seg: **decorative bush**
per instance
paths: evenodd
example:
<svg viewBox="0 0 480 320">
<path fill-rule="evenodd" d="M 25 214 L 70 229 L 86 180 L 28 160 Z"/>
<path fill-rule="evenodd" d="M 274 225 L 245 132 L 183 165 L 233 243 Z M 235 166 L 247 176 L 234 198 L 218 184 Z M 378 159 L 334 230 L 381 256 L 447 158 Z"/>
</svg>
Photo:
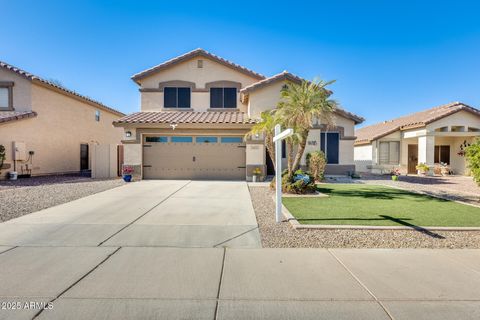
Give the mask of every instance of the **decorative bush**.
<svg viewBox="0 0 480 320">
<path fill-rule="evenodd" d="M 312 193 L 316 191 L 316 186 L 314 177 L 309 173 L 301 170 L 297 170 L 294 175 L 293 178 L 289 178 L 288 173 L 284 172 L 282 176 L 282 182 L 283 192 L 297 194 L 303 194 Z"/>
<path fill-rule="evenodd" d="M 3 145 L 0 145 L 0 172 L 2 168 L 5 160 L 6 159 L 5 148 Z"/>
<path fill-rule="evenodd" d="M 417 165 L 416 168 L 418 171 L 423 172 L 425 173 L 429 171 L 429 166 L 424 163 L 421 163 Z"/>
<path fill-rule="evenodd" d="M 474 179 L 477 183 L 479 186 L 480 184 L 480 139 L 477 139 L 474 143 L 467 147 L 466 148 L 465 152 L 466 158 L 468 162 L 468 166 L 470 169 Z"/>
<path fill-rule="evenodd" d="M 311 152 L 306 155 L 306 160 L 309 171 L 310 171 L 315 179 L 315 180 L 320 181 L 324 179 L 324 175 L 325 169 L 327 163 L 326 158 L 324 152 L 320 151 L 313 151 L 315 152 Z"/>
</svg>

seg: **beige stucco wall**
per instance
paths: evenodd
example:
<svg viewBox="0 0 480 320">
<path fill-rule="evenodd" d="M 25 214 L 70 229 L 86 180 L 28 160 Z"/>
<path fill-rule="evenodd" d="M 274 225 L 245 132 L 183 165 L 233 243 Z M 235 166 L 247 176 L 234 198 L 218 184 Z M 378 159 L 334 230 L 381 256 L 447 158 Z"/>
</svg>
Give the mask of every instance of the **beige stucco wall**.
<svg viewBox="0 0 480 320">
<path fill-rule="evenodd" d="M 181 63 L 161 71 L 139 81 L 142 88 L 147 88 L 152 89 L 159 88 L 159 83 L 169 81 L 181 80 L 195 83 L 196 89 L 205 89 L 206 83 L 217 81 L 232 81 L 241 83 L 242 88 L 258 81 L 258 79 L 252 77 L 204 57 L 197 57 Z M 161 111 L 163 107 L 163 92 L 141 92 L 141 111 Z M 208 91 L 204 92 L 199 92 L 193 91 L 191 94 L 191 107 L 196 111 L 206 111 L 210 106 L 210 95 Z M 246 113 L 248 107 L 240 102 L 240 93 L 237 93 L 237 108 Z M 197 68 L 197 60 L 203 60 L 203 68 Z"/>
<path fill-rule="evenodd" d="M 0 81 L 14 82 L 13 91 L 13 106 L 16 111 L 31 111 L 32 102 L 31 97 L 32 85 L 30 81 L 26 79 L 11 71 L 0 68 Z"/>
<path fill-rule="evenodd" d="M 32 83 L 31 88 L 31 109 L 37 112 L 38 117 L 0 124 L 0 143 L 6 147 L 6 163 L 13 163 L 12 145 L 13 141 L 20 141 L 25 142 L 27 151 L 34 151 L 32 167 L 34 175 L 70 172 L 80 171 L 80 144 L 87 142 L 90 146 L 90 157 L 93 144 L 119 144 L 122 137 L 123 129 L 112 127 L 112 122 L 120 117 L 100 109 L 101 114 L 99 122 L 95 121 L 95 112 L 97 108 L 88 104 Z M 22 163 L 18 163 L 16 168 L 19 173 Z M 3 175 L 11 169 L 1 171 Z"/>
<path fill-rule="evenodd" d="M 129 165 L 141 165 L 142 163 L 142 144 L 140 143 L 127 143 L 129 144 L 124 144 L 124 164 Z"/>
<path fill-rule="evenodd" d="M 276 108 L 281 97 L 280 92 L 286 81 L 280 81 L 276 83 L 273 83 L 268 86 L 261 88 L 249 93 L 248 102 L 248 113 L 249 117 L 254 118 L 258 118 L 262 112 L 274 109 Z"/>
</svg>

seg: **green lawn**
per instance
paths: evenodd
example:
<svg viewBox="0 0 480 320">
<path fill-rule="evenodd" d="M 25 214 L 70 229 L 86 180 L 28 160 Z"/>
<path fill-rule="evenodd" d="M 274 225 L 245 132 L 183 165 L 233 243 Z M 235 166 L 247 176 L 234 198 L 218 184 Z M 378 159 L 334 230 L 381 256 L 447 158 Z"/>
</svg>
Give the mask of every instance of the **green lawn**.
<svg viewBox="0 0 480 320">
<path fill-rule="evenodd" d="M 447 226 L 476 227 L 480 226 L 480 208 L 474 207 L 436 198 L 387 187 L 370 185 L 352 184 L 323 184 L 317 189 L 330 197 L 320 198 L 283 198 L 283 203 L 301 224 L 361 225 L 384 226 Z"/>
</svg>

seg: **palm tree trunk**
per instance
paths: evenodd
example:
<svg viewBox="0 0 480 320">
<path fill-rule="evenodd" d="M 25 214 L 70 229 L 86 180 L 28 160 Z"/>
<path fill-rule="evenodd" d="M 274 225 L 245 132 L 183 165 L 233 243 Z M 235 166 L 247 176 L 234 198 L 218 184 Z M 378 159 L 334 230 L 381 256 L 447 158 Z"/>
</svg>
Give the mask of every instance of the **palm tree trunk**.
<svg viewBox="0 0 480 320">
<path fill-rule="evenodd" d="M 273 143 L 273 139 L 269 138 L 271 137 L 266 137 L 265 140 L 265 145 L 268 153 L 271 159 L 273 164 L 274 170 L 276 170 L 275 152 L 274 144 Z"/>
<path fill-rule="evenodd" d="M 299 144 L 298 143 L 298 148 L 296 153 L 292 167 L 292 171 L 288 173 L 290 177 L 293 177 L 294 172 L 298 169 L 301 160 L 306 146 L 308 134 L 308 131 L 307 134 L 302 134 L 302 138 Z"/>
<path fill-rule="evenodd" d="M 287 159 L 288 173 L 290 174 L 292 171 L 293 162 L 294 146 L 293 142 L 291 139 L 287 139 L 286 141 L 287 151 Z"/>
</svg>

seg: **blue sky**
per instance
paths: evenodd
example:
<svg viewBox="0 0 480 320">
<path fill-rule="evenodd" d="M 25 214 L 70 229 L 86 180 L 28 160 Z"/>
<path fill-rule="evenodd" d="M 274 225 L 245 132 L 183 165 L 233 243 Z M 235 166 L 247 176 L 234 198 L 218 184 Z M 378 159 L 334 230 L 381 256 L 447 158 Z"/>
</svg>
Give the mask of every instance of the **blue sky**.
<svg viewBox="0 0 480 320">
<path fill-rule="evenodd" d="M 365 117 L 368 124 L 444 103 L 460 100 L 480 109 L 480 3 L 456 1 L 292 1 L 207 1 L 44 1 L 0 0 L 1 13 L 0 59 L 45 78 L 59 80 L 63 85 L 127 113 L 139 110 L 139 94 L 136 86 L 130 79 L 131 75 L 183 53 L 199 47 L 268 76 L 286 70 L 308 79 L 319 76 L 326 80 L 337 79 L 333 86 L 334 96 L 345 109 Z"/>
</svg>

